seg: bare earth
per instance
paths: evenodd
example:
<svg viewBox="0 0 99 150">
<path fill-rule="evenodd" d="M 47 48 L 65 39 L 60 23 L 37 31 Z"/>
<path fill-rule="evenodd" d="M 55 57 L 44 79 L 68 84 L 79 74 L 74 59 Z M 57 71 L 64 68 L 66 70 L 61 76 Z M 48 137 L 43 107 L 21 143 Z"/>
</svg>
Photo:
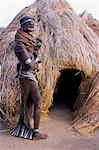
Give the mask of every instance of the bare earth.
<svg viewBox="0 0 99 150">
<path fill-rule="evenodd" d="M 56 107 L 50 111 L 49 117 L 47 119 L 43 121 L 41 121 L 40 127 L 40 131 L 48 134 L 48 138 L 45 140 L 34 141 L 32 140 L 26 140 L 21 138 L 17 138 L 10 135 L 9 132 L 4 132 L 0 133 L 0 150 L 22 150 L 99 150 L 99 130 L 96 130 L 95 132 L 85 136 L 80 135 L 72 130 L 71 123 L 70 125 L 71 119 L 71 113 L 69 109 L 67 107 L 67 109 L 60 107 Z"/>
</svg>

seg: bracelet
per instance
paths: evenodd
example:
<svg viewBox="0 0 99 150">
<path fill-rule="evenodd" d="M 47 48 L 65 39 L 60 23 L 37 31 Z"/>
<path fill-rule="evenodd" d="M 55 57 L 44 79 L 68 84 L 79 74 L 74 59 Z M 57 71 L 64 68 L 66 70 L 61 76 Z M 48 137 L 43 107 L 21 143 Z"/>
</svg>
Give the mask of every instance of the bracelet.
<svg viewBox="0 0 99 150">
<path fill-rule="evenodd" d="M 31 63 L 32 60 L 29 58 L 24 62 L 27 64 Z"/>
<path fill-rule="evenodd" d="M 34 133 L 38 133 L 39 131 L 39 129 L 33 129 Z"/>
<path fill-rule="evenodd" d="M 39 60 L 39 58 L 36 58 L 35 61 L 37 64 Z"/>
</svg>

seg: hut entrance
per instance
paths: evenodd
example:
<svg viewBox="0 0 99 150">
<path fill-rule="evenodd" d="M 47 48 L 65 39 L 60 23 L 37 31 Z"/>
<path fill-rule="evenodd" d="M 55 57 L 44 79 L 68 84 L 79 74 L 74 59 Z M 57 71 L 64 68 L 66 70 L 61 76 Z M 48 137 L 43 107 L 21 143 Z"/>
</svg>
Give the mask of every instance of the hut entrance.
<svg viewBox="0 0 99 150">
<path fill-rule="evenodd" d="M 56 84 L 56 85 L 53 97 L 53 105 L 52 109 L 56 108 L 59 109 L 68 109 L 72 112 L 74 104 L 80 92 L 79 87 L 82 80 L 81 76 L 81 72 L 79 70 L 73 69 L 65 69 L 67 70 L 63 70 L 62 69 L 61 74 Z"/>
</svg>

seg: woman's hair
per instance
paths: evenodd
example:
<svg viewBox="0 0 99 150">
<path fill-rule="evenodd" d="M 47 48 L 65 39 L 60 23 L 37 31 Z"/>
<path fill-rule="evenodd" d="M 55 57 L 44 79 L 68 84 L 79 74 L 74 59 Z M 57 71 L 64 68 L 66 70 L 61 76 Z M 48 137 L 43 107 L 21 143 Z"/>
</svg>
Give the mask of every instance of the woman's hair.
<svg viewBox="0 0 99 150">
<path fill-rule="evenodd" d="M 20 21 L 21 26 L 22 26 L 26 23 L 29 22 L 33 21 L 31 22 L 35 21 L 35 18 L 31 16 L 25 16 L 21 18 Z"/>
</svg>

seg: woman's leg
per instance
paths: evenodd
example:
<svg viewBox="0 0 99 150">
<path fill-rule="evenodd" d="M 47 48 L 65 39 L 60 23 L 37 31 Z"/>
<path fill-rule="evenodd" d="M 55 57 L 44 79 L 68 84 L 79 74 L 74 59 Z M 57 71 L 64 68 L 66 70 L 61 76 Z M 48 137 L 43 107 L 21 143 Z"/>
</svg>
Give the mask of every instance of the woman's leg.
<svg viewBox="0 0 99 150">
<path fill-rule="evenodd" d="M 33 115 L 34 119 L 34 129 L 38 129 L 39 127 L 40 118 L 41 106 L 41 101 L 42 101 L 39 89 L 38 85 L 35 81 L 31 81 L 31 86 L 30 91 L 31 99 L 34 105 L 34 117 Z"/>
<path fill-rule="evenodd" d="M 20 116 L 19 123 L 21 121 L 28 127 L 30 127 L 28 115 L 27 102 L 29 94 L 30 88 L 31 85 L 29 84 L 31 83 L 30 80 L 26 79 L 20 79 L 20 83 L 21 93 L 21 99 L 20 112 Z"/>
<path fill-rule="evenodd" d="M 45 139 L 48 137 L 46 136 L 48 135 L 44 134 L 39 133 L 39 129 L 40 119 L 41 105 L 42 100 L 41 97 L 38 85 L 35 81 L 32 81 L 31 84 L 30 92 L 32 100 L 34 104 L 34 134 L 33 139 L 37 140 L 41 139 Z"/>
<path fill-rule="evenodd" d="M 28 97 L 26 106 L 27 106 L 28 113 L 28 117 L 30 124 L 30 128 L 34 128 L 34 121 L 33 117 L 34 111 L 34 106 L 32 98 L 30 93 L 29 91 L 29 96 Z"/>
</svg>

